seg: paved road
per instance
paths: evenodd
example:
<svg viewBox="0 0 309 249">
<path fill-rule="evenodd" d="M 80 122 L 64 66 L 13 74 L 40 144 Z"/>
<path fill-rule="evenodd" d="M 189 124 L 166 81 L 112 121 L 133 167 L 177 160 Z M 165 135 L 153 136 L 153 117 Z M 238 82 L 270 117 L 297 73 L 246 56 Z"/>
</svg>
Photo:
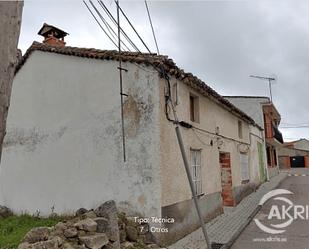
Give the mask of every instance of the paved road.
<svg viewBox="0 0 309 249">
<path fill-rule="evenodd" d="M 309 220 L 295 219 L 292 224 L 285 228 L 286 230 L 284 233 L 275 235 L 266 233 L 264 232 L 252 221 L 246 228 L 235 242 L 231 248 L 234 249 L 297 249 L 309 249 Z M 295 194 L 292 195 L 282 195 L 280 196 L 285 197 L 292 201 L 294 205 L 309 205 L 309 169 L 302 168 L 304 169 L 293 169 L 288 173 L 292 174 L 284 180 L 278 188 L 289 190 Z M 267 227 L 271 227 L 270 224 L 277 224 L 289 220 L 287 219 L 282 221 L 275 218 L 268 220 L 268 215 L 273 205 L 278 205 L 280 211 L 284 201 L 275 200 L 271 199 L 266 203 L 254 218 L 260 220 L 262 224 L 266 225 Z M 293 214 L 293 211 L 288 213 Z M 290 205 L 286 204 L 284 205 L 288 206 Z"/>
</svg>

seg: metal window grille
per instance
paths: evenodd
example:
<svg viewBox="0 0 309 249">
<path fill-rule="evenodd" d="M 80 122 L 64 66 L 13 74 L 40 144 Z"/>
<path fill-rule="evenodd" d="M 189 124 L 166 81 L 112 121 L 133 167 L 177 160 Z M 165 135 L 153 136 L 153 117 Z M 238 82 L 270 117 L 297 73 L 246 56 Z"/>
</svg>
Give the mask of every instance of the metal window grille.
<svg viewBox="0 0 309 249">
<path fill-rule="evenodd" d="M 192 176 L 195 188 L 195 194 L 198 195 L 202 194 L 202 188 L 201 169 L 201 150 L 191 150 L 191 158 Z"/>
<path fill-rule="evenodd" d="M 248 154 L 240 153 L 240 157 L 241 173 L 241 180 L 249 180 L 250 176 L 249 175 L 249 159 Z"/>
</svg>

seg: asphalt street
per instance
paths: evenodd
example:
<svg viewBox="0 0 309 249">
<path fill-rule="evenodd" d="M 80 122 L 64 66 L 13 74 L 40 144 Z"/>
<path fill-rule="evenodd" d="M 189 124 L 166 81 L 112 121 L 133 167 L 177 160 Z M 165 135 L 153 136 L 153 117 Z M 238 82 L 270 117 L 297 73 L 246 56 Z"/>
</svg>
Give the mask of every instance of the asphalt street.
<svg viewBox="0 0 309 249">
<path fill-rule="evenodd" d="M 235 249 L 289 249 L 309 249 L 309 216 L 309 203 L 309 169 L 305 168 L 298 168 L 289 171 L 289 175 L 277 188 L 291 191 L 294 194 L 281 194 L 276 197 L 284 197 L 292 202 L 293 206 L 282 199 L 274 200 L 274 197 L 268 200 L 254 218 L 259 220 L 264 225 L 268 228 L 276 230 L 286 230 L 279 234 L 272 234 L 264 231 L 258 227 L 253 219 L 230 248 Z M 286 222 L 289 220 L 293 220 L 290 225 L 280 228 L 272 226 Z M 286 214 L 284 219 L 278 219 L 283 217 L 284 211 L 281 209 L 289 210 Z M 295 214 L 295 206 L 297 206 L 298 215 L 296 219 L 294 218 Z M 270 210 L 272 215 L 271 219 L 269 219 Z M 304 207 L 304 212 L 302 212 L 302 207 Z"/>
</svg>

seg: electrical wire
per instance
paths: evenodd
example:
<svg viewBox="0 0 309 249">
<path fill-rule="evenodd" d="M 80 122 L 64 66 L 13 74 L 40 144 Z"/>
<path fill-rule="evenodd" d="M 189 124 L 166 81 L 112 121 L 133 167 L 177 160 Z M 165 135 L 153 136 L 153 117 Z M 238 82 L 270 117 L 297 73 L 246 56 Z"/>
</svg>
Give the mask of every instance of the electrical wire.
<svg viewBox="0 0 309 249">
<path fill-rule="evenodd" d="M 283 122 L 279 123 L 282 125 L 291 126 L 306 125 L 309 125 L 309 122 L 301 123 L 288 123 Z"/>
<path fill-rule="evenodd" d="M 112 28 L 102 15 L 98 10 L 91 0 L 89 0 L 89 1 L 93 8 L 104 24 L 110 34 L 113 38 L 113 39 L 117 40 L 117 35 L 113 28 Z M 121 44 L 129 51 L 131 51 L 129 47 L 121 40 Z"/>
<path fill-rule="evenodd" d="M 156 70 L 148 70 L 139 65 L 138 63 L 132 62 L 134 64 L 139 68 L 144 71 L 150 73 L 157 73 L 159 72 L 155 69 Z"/>
<path fill-rule="evenodd" d="M 169 102 L 173 105 L 172 101 L 171 100 L 171 88 L 169 80 L 169 77 L 162 66 L 159 68 L 155 68 L 167 82 L 168 93 L 166 96 L 165 110 L 166 116 L 168 120 L 175 123 L 176 121 L 171 119 L 168 114 L 169 110 Z M 130 25 L 142 42 L 150 54 L 151 53 L 150 49 L 147 46 L 134 27 L 120 6 L 118 6 L 120 11 L 124 16 Z M 116 26 L 117 24 L 118 26 L 117 22 L 111 13 L 102 0 L 98 0 L 98 2 L 103 9 Z M 120 26 L 120 30 L 122 33 L 133 47 L 135 47 L 140 53 L 140 51 L 127 35 L 122 29 Z M 152 22 L 150 17 L 149 8 L 148 10 L 148 13 L 150 20 L 152 26 Z M 159 55 L 159 50 L 157 42 L 156 41 L 156 45 L 158 53 Z M 152 27 L 153 33 L 155 38 L 155 36 L 153 26 Z M 117 2 L 115 0 L 115 2 L 117 6 Z M 148 71 L 146 70 L 142 68 L 143 70 Z M 141 68 L 140 66 L 137 67 Z"/>
<path fill-rule="evenodd" d="M 85 1 L 83 0 L 83 2 L 87 8 L 88 10 L 91 14 L 95 20 L 102 30 L 111 41 L 116 47 L 116 48 L 118 47 L 114 40 L 112 39 L 102 26 L 92 11 Z"/>
<path fill-rule="evenodd" d="M 104 3 L 102 0 L 98 0 L 98 4 L 99 3 L 101 7 L 116 26 L 118 26 L 118 24 L 116 20 Z M 120 27 L 120 30 L 122 34 L 130 44 L 137 52 L 142 52 L 139 49 L 129 37 L 124 30 Z"/>
<path fill-rule="evenodd" d="M 144 41 L 136 30 L 133 25 L 128 18 L 120 6 L 119 7 L 119 8 L 122 14 L 125 18 L 129 24 L 140 40 L 148 51 L 150 54 L 151 52 L 150 50 Z M 117 1 L 115 0 L 115 3 L 118 5 Z"/>
<path fill-rule="evenodd" d="M 172 100 L 171 93 L 171 86 L 168 74 L 166 72 L 162 66 L 161 69 L 162 77 L 166 80 L 165 93 L 166 91 L 165 98 L 165 114 L 168 121 L 173 122 L 173 123 L 178 125 L 179 123 L 176 110 Z M 171 109 L 172 110 L 174 118 L 175 119 L 171 119 L 169 116 L 169 113 Z M 170 108 L 169 106 L 170 104 Z"/>
<path fill-rule="evenodd" d="M 112 30 L 111 28 L 108 23 L 107 23 L 105 19 L 98 10 L 94 4 L 91 0 L 89 0 L 89 2 L 92 6 L 94 10 L 95 10 L 97 14 L 100 18 L 104 24 L 110 34 L 113 38 L 113 39 L 117 40 L 117 35 L 114 33 L 116 32 L 112 33 L 113 28 Z"/>
<path fill-rule="evenodd" d="M 243 144 L 250 145 L 250 143 L 245 143 L 247 142 L 240 141 L 236 139 L 228 137 L 223 135 L 217 134 L 213 132 L 208 131 L 204 129 L 199 128 L 195 126 L 192 126 L 193 129 L 197 129 L 198 130 L 209 134 L 214 135 L 218 137 L 219 137 L 232 141 L 236 142 L 240 144 Z"/>
<path fill-rule="evenodd" d="M 153 25 L 150 13 L 147 2 L 146 0 L 144 1 L 145 3 L 146 8 L 148 15 L 148 16 L 152 30 L 153 35 L 157 51 L 158 54 L 160 54 L 159 49 L 157 42 L 157 40 L 155 34 Z"/>
<path fill-rule="evenodd" d="M 302 126 L 285 126 L 287 127 L 280 126 L 280 129 L 294 129 L 305 128 L 309 128 L 309 125 L 304 125 Z"/>
<path fill-rule="evenodd" d="M 208 136 L 205 134 L 202 135 L 206 135 L 206 136 L 211 138 L 210 142 L 208 143 L 205 142 L 198 136 L 197 131 L 196 132 L 193 128 L 193 133 L 200 142 L 202 144 L 206 146 L 211 146 L 209 147 L 213 146 L 213 139 L 215 139 L 215 137 L 212 137 Z"/>
<path fill-rule="evenodd" d="M 109 10 L 107 6 L 105 5 L 103 1 L 99 0 L 97 0 L 102 9 L 104 10 L 107 15 L 117 28 L 118 24 L 116 20 L 112 14 Z M 125 32 L 120 26 L 120 30 L 122 34 L 130 44 L 133 48 L 134 49 L 138 52 L 140 52 L 140 50 L 138 48 Z"/>
</svg>

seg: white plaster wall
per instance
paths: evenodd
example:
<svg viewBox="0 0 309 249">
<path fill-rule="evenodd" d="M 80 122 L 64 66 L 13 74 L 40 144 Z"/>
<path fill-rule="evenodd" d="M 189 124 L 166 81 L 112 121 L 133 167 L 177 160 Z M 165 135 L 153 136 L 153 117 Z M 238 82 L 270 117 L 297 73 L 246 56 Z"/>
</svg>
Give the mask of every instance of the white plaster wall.
<svg viewBox="0 0 309 249">
<path fill-rule="evenodd" d="M 257 98 L 251 97 L 226 97 L 227 101 L 228 100 L 237 107 L 243 111 L 253 119 L 260 127 L 264 129 L 264 119 L 263 110 L 262 106 L 264 102 L 265 103 L 269 102 L 269 100 L 266 96 L 265 98 L 261 97 L 255 97 Z M 267 169 L 267 174 L 270 175 L 268 171 L 270 170 L 267 167 L 266 149 L 265 138 L 265 133 L 263 129 L 263 131 L 261 135 L 257 135 L 260 133 L 259 132 L 257 127 L 252 127 L 251 130 L 252 133 L 259 136 L 263 138 L 262 142 L 264 150 L 264 160 L 265 166 Z M 250 159 L 251 169 L 251 171 L 255 172 L 255 170 L 252 165 L 256 164 L 256 160 L 252 154 L 250 157 L 254 159 Z M 251 148 L 251 154 L 256 152 L 254 151 L 258 149 L 257 148 L 254 144 Z M 255 138 L 257 137 L 252 136 L 252 140 L 251 142 L 255 144 L 259 139 Z M 256 173 L 253 173 L 252 177 L 256 178 Z"/>
<path fill-rule="evenodd" d="M 53 206 L 56 213 L 70 213 L 81 207 L 93 208 L 107 200 L 114 199 L 120 208 L 130 212 L 134 211 L 146 216 L 153 215 L 160 216 L 160 206 L 159 127 L 159 103 L 158 76 L 156 72 L 149 73 L 150 68 L 124 63 L 123 67 L 129 70 L 123 74 L 125 93 L 129 94 L 125 106 L 127 162 L 123 163 L 120 114 L 119 79 L 116 61 L 106 61 L 35 51 L 15 77 L 7 126 L 8 132 L 6 137 L 0 172 L 0 204 L 8 206 L 16 212 L 34 213 L 38 209 L 42 215 L 49 215 Z"/>
<path fill-rule="evenodd" d="M 241 119 L 210 99 L 200 94 L 180 81 L 172 77 L 171 82 L 172 86 L 176 81 L 178 85 L 178 104 L 176 108 L 179 119 L 190 123 L 199 128 L 215 133 L 219 126 L 220 134 L 248 144 L 250 143 L 249 130 L 249 124 L 243 121 L 243 139 L 238 138 L 238 121 Z M 220 137 L 219 144 L 216 136 L 192 129 L 181 128 L 185 147 L 187 152 L 188 158 L 190 157 L 190 148 L 197 149 L 202 149 L 202 183 L 203 193 L 208 194 L 217 192 L 221 192 L 221 168 L 219 162 L 219 152 L 231 152 L 231 162 L 233 186 L 237 186 L 241 185 L 241 181 L 240 160 L 238 142 L 234 142 Z M 192 197 L 183 163 L 174 129 L 176 127 L 170 122 L 168 122 L 164 114 L 164 100 L 161 93 L 161 155 L 162 205 L 165 206 L 193 198 Z M 189 98 L 190 92 L 199 97 L 200 123 L 194 123 L 190 122 Z M 161 92 L 164 92 L 165 81 L 161 79 Z M 211 141 L 213 141 L 213 145 L 210 145 Z"/>
<path fill-rule="evenodd" d="M 250 125 L 250 144 L 251 142 L 250 151 L 249 161 L 250 173 L 250 181 L 255 183 L 258 184 L 261 182 L 260 167 L 259 155 L 258 146 L 258 142 L 262 144 L 263 148 L 263 157 L 265 176 L 266 176 L 267 169 L 266 165 L 267 159 L 266 160 L 265 146 L 264 131 L 259 129 L 255 126 Z"/>
<path fill-rule="evenodd" d="M 262 104 L 268 101 L 268 98 L 253 98 L 231 97 L 226 97 L 226 99 L 250 116 L 260 127 L 264 128 L 264 122 Z"/>
</svg>

